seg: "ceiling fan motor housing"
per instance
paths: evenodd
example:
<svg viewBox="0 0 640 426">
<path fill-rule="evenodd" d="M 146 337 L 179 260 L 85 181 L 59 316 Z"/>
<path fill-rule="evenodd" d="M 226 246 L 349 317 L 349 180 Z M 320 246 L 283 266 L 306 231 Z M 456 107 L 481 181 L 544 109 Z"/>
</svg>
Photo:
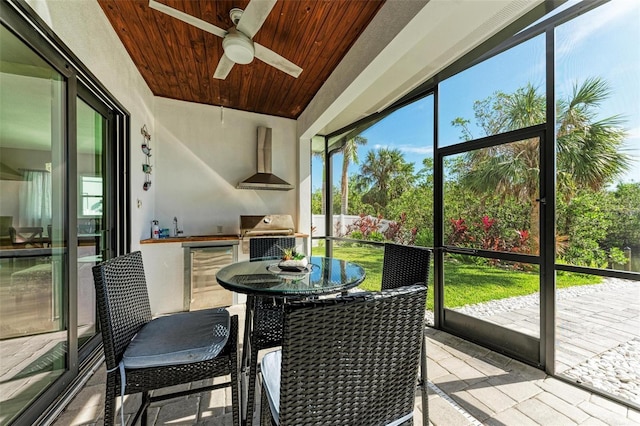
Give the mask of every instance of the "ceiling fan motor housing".
<svg viewBox="0 0 640 426">
<path fill-rule="evenodd" d="M 233 28 L 232 27 L 222 41 L 223 48 L 226 56 L 234 62 L 238 64 L 247 64 L 253 61 L 255 52 L 253 42 L 247 36 Z"/>
</svg>

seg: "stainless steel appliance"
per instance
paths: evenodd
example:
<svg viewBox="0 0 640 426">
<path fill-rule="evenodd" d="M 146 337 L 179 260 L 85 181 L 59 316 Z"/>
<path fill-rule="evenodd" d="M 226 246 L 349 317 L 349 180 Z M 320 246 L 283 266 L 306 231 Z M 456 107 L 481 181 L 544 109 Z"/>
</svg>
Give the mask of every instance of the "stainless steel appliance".
<svg viewBox="0 0 640 426">
<path fill-rule="evenodd" d="M 295 187 L 272 173 L 272 142 L 271 138 L 272 132 L 272 128 L 258 127 L 257 160 L 257 173 L 238 183 L 237 188 L 240 189 L 266 190 L 290 190 Z"/>
<path fill-rule="evenodd" d="M 184 309 L 189 311 L 215 307 L 229 306 L 234 303 L 233 293 L 223 288 L 217 283 L 216 274 L 221 268 L 237 261 L 237 241 L 210 241 L 209 242 L 189 243 L 183 244 L 185 255 L 185 268 Z"/>
<path fill-rule="evenodd" d="M 242 251 L 244 254 L 249 253 L 249 242 L 250 238 L 257 238 L 269 236 L 295 235 L 295 226 L 291 215 L 281 214 L 275 214 L 273 215 L 240 215 L 240 232 Z"/>
</svg>

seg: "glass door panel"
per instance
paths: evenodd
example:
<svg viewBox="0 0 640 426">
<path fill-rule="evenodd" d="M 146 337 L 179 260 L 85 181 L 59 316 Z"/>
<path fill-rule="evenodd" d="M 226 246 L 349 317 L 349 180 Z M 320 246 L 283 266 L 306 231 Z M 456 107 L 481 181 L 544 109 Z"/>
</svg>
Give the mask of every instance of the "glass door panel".
<svg viewBox="0 0 640 426">
<path fill-rule="evenodd" d="M 526 254 L 539 254 L 539 204 L 537 200 L 539 196 L 539 137 L 470 151 L 460 154 L 452 155 L 444 157 L 444 245 L 463 248 Z"/>
<path fill-rule="evenodd" d="M 508 261 L 492 258 L 482 258 L 461 254 L 446 253 L 444 264 L 444 278 L 445 282 L 444 301 L 445 308 L 521 333 L 537 338 L 540 338 L 540 312 L 539 269 L 538 265 Z"/>
<path fill-rule="evenodd" d="M 541 314 L 539 242 L 540 238 L 540 129 L 531 128 L 519 131 L 520 137 L 496 136 L 473 142 L 472 146 L 485 146 L 465 151 L 454 147 L 448 149 L 452 154 L 442 156 L 442 222 L 444 255 L 442 266 L 443 288 L 443 327 L 537 365 L 540 361 L 540 336 Z"/>
<path fill-rule="evenodd" d="M 52 229 L 60 229 L 66 218 L 64 194 L 66 185 L 64 169 L 65 79 L 4 27 L 0 27 L 0 231 L 2 235 L 0 250 L 0 424 L 7 424 L 21 412 L 54 381 L 68 370 L 68 351 L 69 345 L 67 325 L 65 270 L 67 248 L 64 239 L 53 235 Z"/>
<path fill-rule="evenodd" d="M 101 261 L 101 233 L 105 222 L 103 216 L 105 212 L 103 208 L 104 164 L 103 154 L 106 135 L 107 119 L 80 98 L 77 100 L 77 163 L 78 201 L 77 224 L 78 231 L 77 260 L 78 318 L 78 347 L 82 345 L 96 334 L 96 312 L 95 289 L 93 284 L 92 267 Z"/>
</svg>

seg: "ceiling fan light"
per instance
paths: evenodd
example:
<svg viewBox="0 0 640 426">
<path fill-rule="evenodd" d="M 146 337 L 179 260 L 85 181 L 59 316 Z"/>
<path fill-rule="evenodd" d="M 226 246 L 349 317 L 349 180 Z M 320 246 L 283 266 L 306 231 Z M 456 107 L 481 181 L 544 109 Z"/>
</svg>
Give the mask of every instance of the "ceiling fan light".
<svg viewBox="0 0 640 426">
<path fill-rule="evenodd" d="M 243 34 L 235 31 L 230 33 L 223 39 L 222 43 L 225 54 L 229 59 L 238 64 L 247 64 L 252 62 L 255 53 L 253 43 L 250 39 Z"/>
</svg>

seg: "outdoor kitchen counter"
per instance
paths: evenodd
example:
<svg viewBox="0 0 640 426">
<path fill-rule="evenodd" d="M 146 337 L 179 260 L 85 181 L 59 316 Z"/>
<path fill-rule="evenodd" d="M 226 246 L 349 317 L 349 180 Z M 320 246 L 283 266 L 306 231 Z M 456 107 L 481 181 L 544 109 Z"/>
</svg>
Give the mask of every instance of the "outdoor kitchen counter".
<svg viewBox="0 0 640 426">
<path fill-rule="evenodd" d="M 249 238 L 244 238 L 237 234 L 215 234 L 213 235 L 199 235 L 158 239 L 145 239 L 140 241 L 140 248 L 145 264 L 145 271 L 152 312 L 156 315 L 178 312 L 190 309 L 193 292 L 191 288 L 192 262 L 201 260 L 201 255 L 210 255 L 217 259 L 222 259 L 220 252 L 231 253 L 232 261 L 249 260 Z M 305 248 L 305 252 L 311 249 L 307 246 L 309 238 L 309 234 L 297 233 L 291 235 L 297 237 L 297 244 Z M 233 293 L 233 303 L 245 303 L 245 295 Z M 209 259 L 205 263 L 210 264 Z M 230 304 L 228 299 L 225 303 Z"/>
<path fill-rule="evenodd" d="M 195 242 L 218 241 L 222 241 L 233 240 L 238 241 L 240 238 L 240 236 L 236 234 L 232 235 L 212 235 L 176 237 L 163 238 L 159 239 L 145 239 L 140 241 L 140 244 L 172 243 L 181 242 Z"/>
<path fill-rule="evenodd" d="M 224 241 L 233 240 L 238 241 L 241 239 L 240 235 L 235 234 L 231 235 L 211 235 L 195 236 L 177 237 L 173 237 L 157 239 L 148 239 L 140 240 L 140 244 L 174 243 L 179 242 L 195 242 L 218 241 Z M 307 238 L 310 236 L 307 234 L 300 233 L 296 233 L 292 235 L 300 238 Z"/>
</svg>

